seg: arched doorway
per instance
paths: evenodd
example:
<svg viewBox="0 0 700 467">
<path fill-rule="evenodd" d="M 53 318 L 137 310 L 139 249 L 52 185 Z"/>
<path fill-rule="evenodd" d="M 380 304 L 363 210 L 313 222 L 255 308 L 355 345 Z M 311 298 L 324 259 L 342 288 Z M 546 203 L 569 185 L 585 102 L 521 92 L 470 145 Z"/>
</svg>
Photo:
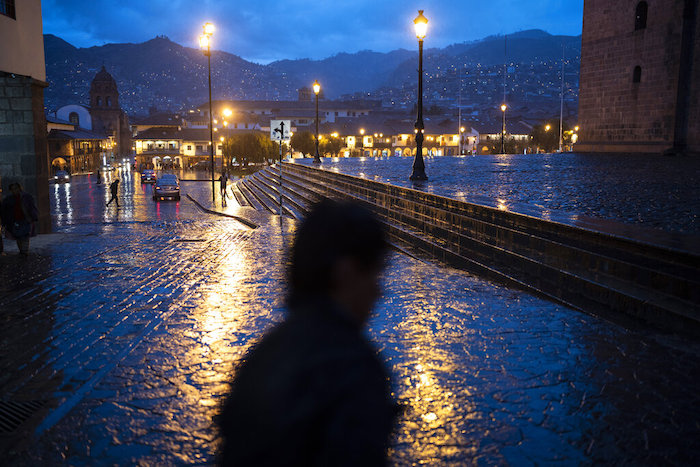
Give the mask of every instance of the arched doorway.
<svg viewBox="0 0 700 467">
<path fill-rule="evenodd" d="M 162 160 L 162 169 L 167 170 L 172 169 L 173 167 L 173 159 L 169 156 L 164 156 Z"/>
<path fill-rule="evenodd" d="M 63 158 L 61 157 L 57 157 L 52 160 L 52 169 L 54 172 L 58 170 L 65 170 L 67 165 L 67 161 Z"/>
</svg>

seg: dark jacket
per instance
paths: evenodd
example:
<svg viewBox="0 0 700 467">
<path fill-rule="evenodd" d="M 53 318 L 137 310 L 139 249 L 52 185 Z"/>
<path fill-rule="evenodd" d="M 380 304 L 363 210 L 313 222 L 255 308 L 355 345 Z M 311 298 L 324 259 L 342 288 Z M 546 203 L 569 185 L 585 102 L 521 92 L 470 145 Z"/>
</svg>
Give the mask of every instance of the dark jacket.
<svg viewBox="0 0 700 467">
<path fill-rule="evenodd" d="M 20 199 L 23 206 L 22 213 L 23 221 L 32 224 L 31 231 L 31 235 L 35 236 L 35 231 L 33 223 L 38 220 L 38 211 L 36 204 L 32 195 L 25 192 L 20 192 Z M 4 197 L 2 204 L 2 223 L 11 235 L 13 231 L 13 225 L 15 221 L 15 208 L 17 201 L 17 197 L 12 194 Z"/>
<path fill-rule="evenodd" d="M 310 466 L 369 466 L 384 465 L 395 411 L 391 398 L 388 375 L 376 352 L 362 334 L 361 328 L 328 300 L 300 307 L 289 312 L 287 319 L 277 326 L 254 347 L 236 373 L 231 392 L 221 415 L 220 424 L 224 441 L 220 461 L 224 465 L 283 466 L 287 465 Z"/>
</svg>

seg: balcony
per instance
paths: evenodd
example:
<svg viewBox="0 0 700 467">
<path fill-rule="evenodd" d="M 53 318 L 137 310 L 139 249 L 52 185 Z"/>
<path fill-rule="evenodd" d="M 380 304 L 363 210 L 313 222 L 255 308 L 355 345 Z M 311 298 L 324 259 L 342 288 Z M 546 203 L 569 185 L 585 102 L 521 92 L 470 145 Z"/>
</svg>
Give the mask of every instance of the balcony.
<svg viewBox="0 0 700 467">
<path fill-rule="evenodd" d="M 180 155 L 180 148 L 159 148 L 151 147 L 149 148 L 145 148 L 141 151 L 140 155 Z"/>
</svg>

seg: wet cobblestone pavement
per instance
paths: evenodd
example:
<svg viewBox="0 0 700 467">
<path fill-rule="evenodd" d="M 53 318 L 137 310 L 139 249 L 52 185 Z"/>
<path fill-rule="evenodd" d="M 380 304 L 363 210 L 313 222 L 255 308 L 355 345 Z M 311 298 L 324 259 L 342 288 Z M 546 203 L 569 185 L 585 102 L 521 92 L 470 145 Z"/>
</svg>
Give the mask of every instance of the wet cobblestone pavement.
<svg viewBox="0 0 700 467">
<path fill-rule="evenodd" d="M 8 465 L 212 464 L 219 440 L 212 423 L 231 377 L 233 365 L 262 332 L 282 317 L 282 260 L 295 228 L 292 221 L 237 207 L 231 200 L 227 211 L 255 220 L 261 228 L 251 230 L 232 219 L 204 214 L 189 201 L 153 203 L 149 187 L 125 180 L 123 209 L 104 208 L 104 188 L 90 184 L 87 177 L 76 177 L 70 186 L 55 187 L 53 205 L 57 232 L 47 240 L 37 239 L 27 262 L 13 255 L 0 257 L 0 400 L 47 400 L 47 406 L 22 428 L 30 433 L 0 433 L 0 451 Z M 393 254 L 384 278 L 385 295 L 368 329 L 392 371 L 396 397 L 404 407 L 392 445 L 391 460 L 394 465 L 535 464 L 658 463 L 693 464 L 700 449 L 700 345 L 682 338 L 613 324 L 455 270 Z M 210 184 L 183 181 L 182 190 L 210 207 Z"/>
<path fill-rule="evenodd" d="M 700 235 L 700 159 L 689 157 L 665 157 L 656 155 L 562 154 L 486 155 L 458 157 L 425 157 L 426 173 L 430 179 L 416 188 L 421 190 L 465 201 L 508 209 L 548 218 L 556 211 L 568 215 L 614 220 L 668 231 Z M 323 158 L 323 167 L 342 172 L 400 186 L 413 187 L 409 179 L 413 158 L 392 157 L 388 158 Z"/>
</svg>

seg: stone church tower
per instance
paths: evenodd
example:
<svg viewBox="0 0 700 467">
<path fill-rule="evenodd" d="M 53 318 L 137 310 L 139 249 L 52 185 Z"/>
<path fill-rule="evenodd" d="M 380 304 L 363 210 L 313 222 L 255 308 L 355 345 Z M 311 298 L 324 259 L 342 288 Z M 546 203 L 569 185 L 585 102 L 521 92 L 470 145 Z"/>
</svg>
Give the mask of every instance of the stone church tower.
<svg viewBox="0 0 700 467">
<path fill-rule="evenodd" d="M 579 141 L 575 150 L 581 152 L 660 153 L 700 153 L 700 14 L 698 10 L 698 0 L 584 0 L 579 104 Z"/>
<path fill-rule="evenodd" d="M 119 105 L 119 95 L 116 82 L 103 66 L 92 81 L 90 91 L 90 112 L 92 119 L 93 131 L 102 132 L 108 136 L 112 136 L 115 143 L 114 154 L 123 157 L 131 155 L 131 137 L 128 118 Z"/>
</svg>

